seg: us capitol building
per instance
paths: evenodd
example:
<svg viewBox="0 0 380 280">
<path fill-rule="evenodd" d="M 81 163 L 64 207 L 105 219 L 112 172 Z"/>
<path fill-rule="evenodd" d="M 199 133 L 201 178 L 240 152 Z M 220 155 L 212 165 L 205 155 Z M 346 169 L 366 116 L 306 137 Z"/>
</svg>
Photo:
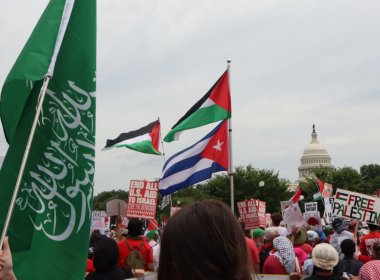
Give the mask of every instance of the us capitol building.
<svg viewBox="0 0 380 280">
<path fill-rule="evenodd" d="M 305 148 L 302 156 L 300 160 L 300 166 L 298 167 L 299 175 L 298 182 L 292 183 L 290 185 L 288 191 L 295 191 L 298 185 L 299 181 L 304 181 L 308 177 L 312 177 L 312 169 L 320 167 L 332 168 L 334 167 L 331 162 L 331 158 L 326 149 L 324 145 L 323 145 L 318 141 L 317 134 L 315 129 L 315 125 L 313 125 L 313 130 L 311 136 L 311 140 L 309 144 Z"/>
</svg>

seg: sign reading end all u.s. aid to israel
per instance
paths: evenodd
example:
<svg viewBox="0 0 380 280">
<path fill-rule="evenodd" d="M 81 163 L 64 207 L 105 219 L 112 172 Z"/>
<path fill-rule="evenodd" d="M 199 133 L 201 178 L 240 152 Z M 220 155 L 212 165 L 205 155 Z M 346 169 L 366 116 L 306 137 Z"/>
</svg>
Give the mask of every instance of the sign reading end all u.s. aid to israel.
<svg viewBox="0 0 380 280">
<path fill-rule="evenodd" d="M 334 197 L 334 201 L 332 209 L 333 213 L 337 216 L 346 217 L 352 219 L 358 220 L 366 223 L 380 225 L 380 199 L 376 197 L 354 192 L 349 191 L 341 189 L 337 189 Z"/>
</svg>

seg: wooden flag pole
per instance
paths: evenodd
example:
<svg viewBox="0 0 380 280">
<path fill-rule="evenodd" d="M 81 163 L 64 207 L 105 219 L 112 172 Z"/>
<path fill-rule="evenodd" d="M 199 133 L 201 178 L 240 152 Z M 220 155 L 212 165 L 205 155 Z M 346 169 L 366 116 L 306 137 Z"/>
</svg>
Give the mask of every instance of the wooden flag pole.
<svg viewBox="0 0 380 280">
<path fill-rule="evenodd" d="M 233 171 L 233 167 L 232 148 L 232 129 L 231 118 L 229 118 L 228 121 L 229 144 L 229 157 L 228 172 L 230 180 L 230 196 L 231 210 L 234 215 L 234 190 Z M 231 59 L 227 59 L 228 86 L 230 92 L 230 67 Z"/>
<path fill-rule="evenodd" d="M 49 81 L 50 81 L 51 76 L 46 76 L 42 85 L 38 101 L 38 105 L 37 109 L 27 143 L 25 150 L 20 168 L 12 197 L 8 211 L 3 229 L 0 241 L 0 248 L 2 248 L 5 237 L 8 231 L 9 226 L 12 216 L 14 208 L 15 203 L 21 183 L 26 164 L 33 139 L 38 122 L 40 114 L 42 110 L 43 101 L 44 101 Z"/>
</svg>

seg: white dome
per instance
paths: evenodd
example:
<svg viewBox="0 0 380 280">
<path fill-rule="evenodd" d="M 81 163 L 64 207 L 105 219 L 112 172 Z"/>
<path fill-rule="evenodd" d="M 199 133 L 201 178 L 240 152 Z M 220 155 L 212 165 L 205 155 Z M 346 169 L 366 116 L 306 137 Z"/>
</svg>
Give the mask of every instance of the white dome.
<svg viewBox="0 0 380 280">
<path fill-rule="evenodd" d="M 327 149 L 319 142 L 317 138 L 317 134 L 315 130 L 315 126 L 313 124 L 313 131 L 311 135 L 312 137 L 311 142 L 306 146 L 304 150 L 303 155 L 300 160 L 301 165 L 298 167 L 299 173 L 299 180 L 302 180 L 312 175 L 311 169 L 318 167 L 322 167 L 333 168 L 333 166 L 331 163 L 331 158 L 327 151 Z"/>
</svg>

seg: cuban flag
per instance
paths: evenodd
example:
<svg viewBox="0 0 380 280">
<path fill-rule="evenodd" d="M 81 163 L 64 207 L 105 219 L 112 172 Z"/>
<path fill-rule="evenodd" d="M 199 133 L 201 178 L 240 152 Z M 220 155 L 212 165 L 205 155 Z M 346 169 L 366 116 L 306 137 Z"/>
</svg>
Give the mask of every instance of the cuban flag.
<svg viewBox="0 0 380 280">
<path fill-rule="evenodd" d="M 165 196 L 187 187 L 194 185 L 207 179 L 211 178 L 212 174 L 216 172 L 228 170 L 229 154 L 227 127 L 228 129 L 227 120 L 224 120 L 207 135 L 202 139 L 193 145 L 179 152 L 167 160 L 165 163 L 161 177 L 159 181 L 159 190 L 161 194 Z"/>
</svg>

